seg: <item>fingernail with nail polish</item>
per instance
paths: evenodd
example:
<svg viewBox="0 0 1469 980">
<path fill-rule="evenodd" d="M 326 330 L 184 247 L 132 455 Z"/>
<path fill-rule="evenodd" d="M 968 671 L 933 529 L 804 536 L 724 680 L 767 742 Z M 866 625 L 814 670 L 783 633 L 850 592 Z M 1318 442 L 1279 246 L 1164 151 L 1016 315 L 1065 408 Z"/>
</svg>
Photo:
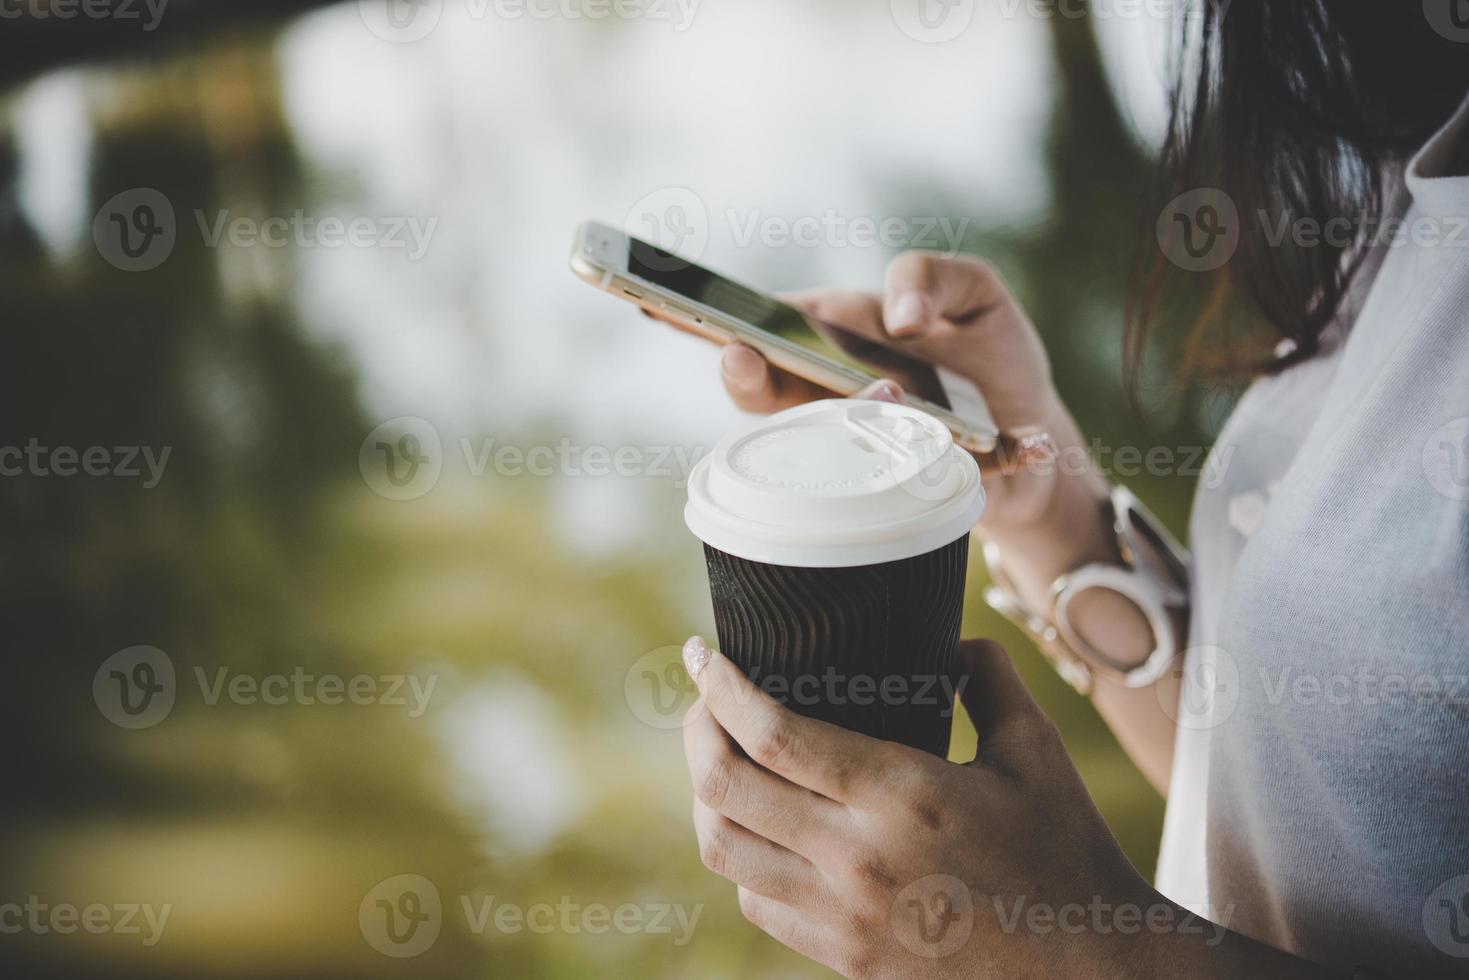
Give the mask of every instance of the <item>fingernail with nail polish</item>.
<svg viewBox="0 0 1469 980">
<path fill-rule="evenodd" d="M 886 325 L 891 333 L 899 334 L 913 331 L 922 327 L 928 320 L 928 304 L 924 295 L 915 291 L 909 291 L 898 296 L 892 301 Z"/>
<path fill-rule="evenodd" d="M 688 639 L 682 649 L 682 656 L 687 672 L 692 678 L 697 679 L 710 660 L 712 652 L 703 638 L 697 635 Z"/>
<path fill-rule="evenodd" d="M 1053 439 L 1049 433 L 1042 432 L 1023 436 L 1018 441 L 1018 454 L 1021 462 L 1028 463 L 1050 459 L 1056 456 L 1058 451 Z"/>
</svg>

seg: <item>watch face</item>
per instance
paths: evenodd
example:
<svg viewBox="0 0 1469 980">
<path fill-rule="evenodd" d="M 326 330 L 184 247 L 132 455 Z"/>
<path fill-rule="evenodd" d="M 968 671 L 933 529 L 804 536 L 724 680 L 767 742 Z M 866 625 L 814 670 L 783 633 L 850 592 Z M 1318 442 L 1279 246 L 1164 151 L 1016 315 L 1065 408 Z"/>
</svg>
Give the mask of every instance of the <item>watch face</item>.
<svg viewBox="0 0 1469 980">
<path fill-rule="evenodd" d="M 993 584 L 984 596 L 989 604 L 1027 632 L 1065 679 L 1084 695 L 1089 694 L 1097 677 L 1132 688 L 1149 686 L 1165 674 L 1176 660 L 1179 649 L 1178 625 L 1172 611 L 1187 603 L 1188 565 L 1187 554 L 1126 489 L 1117 487 L 1103 507 L 1105 515 L 1114 526 L 1123 564 L 1093 563 L 1063 575 L 1053 584 L 1054 604 L 1051 617 L 1043 618 L 1020 601 L 1007 574 L 997 545 L 985 544 L 984 553 Z M 1146 619 L 1153 641 L 1151 650 L 1124 661 L 1099 651 L 1073 626 L 1072 605 L 1079 600 L 1083 606 L 1098 600 L 1094 592 L 1112 592 L 1133 607 Z"/>
<path fill-rule="evenodd" d="M 1161 619 L 1166 614 L 1158 595 L 1154 594 L 1150 577 L 1120 566 L 1090 565 L 1067 576 L 1067 587 L 1057 598 L 1055 613 L 1056 625 L 1066 645 L 1085 663 L 1115 680 L 1146 667 L 1158 649 L 1166 645 L 1170 637 L 1158 633 L 1169 628 Z M 1134 609 L 1146 619 L 1152 640 L 1149 648 L 1125 659 L 1109 655 L 1096 647 L 1077 624 L 1110 620 L 1122 612 L 1116 605 L 1109 606 L 1101 593 L 1110 593 Z"/>
<path fill-rule="evenodd" d="M 1130 687 L 1146 686 L 1157 680 L 1174 661 L 1179 647 L 1178 627 L 1172 611 L 1187 602 L 1188 568 L 1186 553 L 1129 491 L 1118 486 L 1110 496 L 1109 507 L 1124 561 L 1122 565 L 1093 564 L 1069 574 L 1055 607 L 1055 622 L 1064 640 L 1080 658 L 1102 676 Z M 1135 608 L 1147 621 L 1153 640 L 1151 652 L 1124 659 L 1112 656 L 1090 644 L 1072 625 L 1078 617 L 1073 614 L 1073 602 L 1096 602 L 1081 597 L 1097 590 L 1115 593 Z"/>
</svg>

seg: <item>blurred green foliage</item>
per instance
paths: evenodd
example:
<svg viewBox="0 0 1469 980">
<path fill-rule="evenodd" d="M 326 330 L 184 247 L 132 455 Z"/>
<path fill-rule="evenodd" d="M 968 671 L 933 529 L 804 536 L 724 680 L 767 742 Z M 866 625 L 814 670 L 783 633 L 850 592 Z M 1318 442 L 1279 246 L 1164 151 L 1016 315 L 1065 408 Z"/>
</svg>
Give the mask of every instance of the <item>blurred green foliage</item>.
<svg viewBox="0 0 1469 980">
<path fill-rule="evenodd" d="M 0 136 L 0 284 L 8 352 L 0 363 L 0 446 L 170 446 L 168 477 L 152 490 L 124 480 L 0 479 L 0 600 L 11 668 L 1 716 L 12 766 L 0 843 L 0 899 L 171 903 L 167 940 L 150 949 L 120 935 L 5 937 L 14 976 L 214 977 L 515 976 L 767 977 L 824 975 L 744 925 L 729 886 L 703 871 L 695 855 L 678 732 L 645 725 L 628 708 L 629 651 L 653 650 L 711 626 L 678 615 L 704 576 L 697 549 L 647 548 L 601 560 L 557 549 L 544 486 L 526 479 L 444 488 L 410 508 L 365 492 L 355 462 L 366 424 L 347 357 L 307 336 L 296 320 L 290 252 L 231 279 L 197 239 L 184 235 L 168 263 L 145 276 L 118 271 L 89 250 L 67 263 L 50 258 L 17 207 L 15 146 Z M 1046 333 L 1058 382 L 1089 433 L 1109 444 L 1205 443 L 1187 400 L 1152 434 L 1124 411 L 1116 327 L 1150 164 L 1117 118 L 1087 23 L 1057 18 L 1053 35 L 1061 78 L 1048 141 L 1053 223 L 1021 234 L 988 231 L 965 243 L 1001 265 Z M 263 41 L 221 46 L 143 69 L 113 71 L 118 96 L 98 115 L 87 214 L 117 191 L 140 185 L 161 188 L 181 212 L 244 199 L 283 214 L 311 199 L 279 107 L 270 45 Z M 166 649 L 182 678 L 211 671 L 434 674 L 454 710 L 528 718 L 541 721 L 484 750 L 487 770 L 468 786 L 451 717 L 413 719 L 378 706 L 248 708 L 183 700 L 163 725 L 131 733 L 108 725 L 91 699 L 93 672 L 110 653 L 135 643 Z M 1088 706 L 1033 656 L 1020 658 L 1028 682 L 1058 723 L 1109 823 L 1144 873 L 1153 865 L 1162 807 Z M 680 947 L 666 936 L 470 934 L 458 896 L 527 902 L 675 901 L 703 909 L 696 940 Z M 423 957 L 400 961 L 378 955 L 362 940 L 357 906 L 377 881 L 405 872 L 433 879 L 446 903 L 445 934 Z M 552 800 L 567 824 L 548 849 L 516 848 L 516 838 L 537 828 L 500 825 L 526 773 L 494 770 L 508 749 L 570 787 Z M 1184 477 L 1145 481 L 1134 488 L 1181 529 L 1192 487 Z M 974 567 L 965 629 L 1022 649 L 1025 641 L 977 602 L 984 573 Z M 907 204 L 943 208 L 919 188 L 893 189 Z M 963 718 L 956 755 L 974 743 Z M 674 508 L 679 491 L 649 484 Z"/>
</svg>

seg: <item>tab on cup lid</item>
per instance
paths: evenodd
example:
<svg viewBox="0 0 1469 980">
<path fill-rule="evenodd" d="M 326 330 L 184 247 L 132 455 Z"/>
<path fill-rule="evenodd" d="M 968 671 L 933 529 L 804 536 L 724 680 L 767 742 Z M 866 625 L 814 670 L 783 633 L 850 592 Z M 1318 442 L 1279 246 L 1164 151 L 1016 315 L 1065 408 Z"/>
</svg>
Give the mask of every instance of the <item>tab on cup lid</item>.
<svg viewBox="0 0 1469 980">
<path fill-rule="evenodd" d="M 833 399 L 806 404 L 751 423 L 724 437 L 691 473 L 685 522 L 694 535 L 717 550 L 751 561 L 801 567 L 840 567 L 876 564 L 918 556 L 947 545 L 969 532 L 978 521 L 986 501 L 974 457 L 953 444 L 952 436 L 941 422 L 910 406 L 855 399 Z"/>
</svg>

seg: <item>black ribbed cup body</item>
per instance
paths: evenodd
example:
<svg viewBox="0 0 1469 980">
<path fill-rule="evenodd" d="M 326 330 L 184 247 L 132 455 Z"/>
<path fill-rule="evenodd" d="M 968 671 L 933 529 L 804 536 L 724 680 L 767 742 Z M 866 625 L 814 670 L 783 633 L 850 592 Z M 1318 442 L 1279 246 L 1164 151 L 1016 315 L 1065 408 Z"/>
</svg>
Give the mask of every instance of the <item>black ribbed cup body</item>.
<svg viewBox="0 0 1469 980">
<path fill-rule="evenodd" d="M 947 754 L 952 726 L 954 685 L 950 679 L 959 640 L 969 541 L 967 534 L 948 545 L 915 557 L 873 565 L 833 568 L 809 568 L 766 564 L 739 558 L 704 545 L 720 649 L 770 695 L 800 713 L 874 737 L 906 744 L 942 757 Z"/>
</svg>

